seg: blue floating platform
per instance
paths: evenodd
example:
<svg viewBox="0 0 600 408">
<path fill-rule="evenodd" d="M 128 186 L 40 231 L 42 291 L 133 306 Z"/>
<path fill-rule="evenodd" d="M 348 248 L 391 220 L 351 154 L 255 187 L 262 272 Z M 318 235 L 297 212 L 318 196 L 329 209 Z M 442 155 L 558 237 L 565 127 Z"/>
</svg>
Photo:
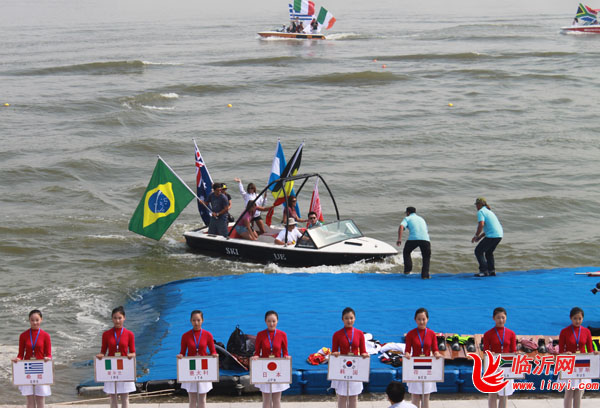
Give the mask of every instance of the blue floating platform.
<svg viewBox="0 0 600 408">
<path fill-rule="evenodd" d="M 172 282 L 141 291 L 137 299 L 127 305 L 128 327 L 136 333 L 138 372 L 143 373 L 138 382 L 152 382 L 176 379 L 175 356 L 179 353 L 181 335 L 192 328 L 189 319 L 191 310 L 200 309 L 205 314 L 203 328 L 211 332 L 216 340 L 225 344 L 237 324 L 248 335 L 265 329 L 264 315 L 267 310 L 276 310 L 279 315 L 278 328 L 288 334 L 289 352 L 293 360 L 294 380 L 288 394 L 323 394 L 328 392 L 327 365 L 314 366 L 307 363 L 306 358 L 324 346 L 331 347 L 332 334 L 342 327 L 341 312 L 348 305 L 356 310 L 356 327 L 371 334 L 381 342 L 401 342 L 404 334 L 415 327 L 414 312 L 418 307 L 427 307 L 430 317 L 428 327 L 438 332 L 469 334 L 483 333 L 493 327 L 492 310 L 500 305 L 508 310 L 507 325 L 519 335 L 556 335 L 570 323 L 569 310 L 577 305 L 585 310 L 584 326 L 600 327 L 600 299 L 590 291 L 600 279 L 574 273 L 598 271 L 598 267 L 503 272 L 488 278 L 476 278 L 471 274 L 435 274 L 431 280 L 423 280 L 417 275 L 330 273 L 252 274 L 197 278 Z M 476 392 L 471 381 L 472 364 L 446 361 L 446 382 L 438 384 L 438 392 Z M 382 393 L 390 380 L 401 380 L 401 369 L 380 363 L 376 357 L 372 355 L 370 384 L 365 384 L 365 390 Z M 221 376 L 245 374 L 221 370 Z"/>
</svg>

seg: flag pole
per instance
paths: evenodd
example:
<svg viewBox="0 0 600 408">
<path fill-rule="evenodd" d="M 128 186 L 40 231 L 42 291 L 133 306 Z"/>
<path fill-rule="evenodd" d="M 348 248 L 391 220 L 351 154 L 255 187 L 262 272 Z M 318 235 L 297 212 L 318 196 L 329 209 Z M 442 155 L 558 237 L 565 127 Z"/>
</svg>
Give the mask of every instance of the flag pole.
<svg viewBox="0 0 600 408">
<path fill-rule="evenodd" d="M 202 201 L 201 201 L 197 195 L 181 178 L 168 164 L 160 155 L 157 155 L 158 159 L 164 164 L 167 166 L 167 167 L 178 179 L 193 195 L 206 209 L 212 213 L 212 210 Z"/>
</svg>

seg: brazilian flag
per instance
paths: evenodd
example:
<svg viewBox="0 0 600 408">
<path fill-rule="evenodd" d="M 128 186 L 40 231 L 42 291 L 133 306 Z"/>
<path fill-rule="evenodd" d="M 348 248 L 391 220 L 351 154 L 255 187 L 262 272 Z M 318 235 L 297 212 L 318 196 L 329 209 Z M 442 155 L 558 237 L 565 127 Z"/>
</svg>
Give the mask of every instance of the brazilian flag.
<svg viewBox="0 0 600 408">
<path fill-rule="evenodd" d="M 180 179 L 164 161 L 159 157 L 154 171 L 147 188 L 129 223 L 129 230 L 153 239 L 159 240 L 178 216 L 195 196 L 187 186 Z"/>
</svg>

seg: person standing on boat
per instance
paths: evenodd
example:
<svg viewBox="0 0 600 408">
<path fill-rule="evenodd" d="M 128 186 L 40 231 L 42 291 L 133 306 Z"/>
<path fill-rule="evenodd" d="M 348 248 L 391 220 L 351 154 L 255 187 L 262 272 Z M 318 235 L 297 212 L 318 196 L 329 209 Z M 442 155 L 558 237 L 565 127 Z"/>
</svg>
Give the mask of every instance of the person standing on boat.
<svg viewBox="0 0 600 408">
<path fill-rule="evenodd" d="M 266 193 L 262 196 L 257 199 L 257 189 L 254 183 L 249 183 L 245 191 L 242 182 L 240 178 L 233 178 L 238 184 L 239 190 L 245 202 L 245 206 L 247 206 L 249 202 L 255 200 L 256 208 L 251 220 L 258 228 L 258 234 L 260 235 L 265 233 L 265 229 L 263 221 L 261 215 L 261 211 L 267 211 L 270 207 L 266 207 L 267 203 L 267 198 Z"/>
<path fill-rule="evenodd" d="M 228 218 L 229 202 L 226 195 L 222 193 L 222 183 L 213 183 L 213 190 L 209 195 L 203 204 L 210 208 L 211 212 L 211 219 L 208 228 L 208 233 L 211 234 L 226 236 L 228 235 L 227 227 L 228 223 Z"/>
<path fill-rule="evenodd" d="M 402 233 L 405 229 L 409 229 L 409 237 L 406 242 L 403 252 L 404 266 L 404 273 L 409 274 L 412 270 L 412 263 L 411 254 L 414 249 L 419 247 L 422 255 L 422 260 L 421 279 L 430 279 L 429 271 L 431 252 L 431 248 L 427 225 L 423 218 L 416 214 L 416 208 L 411 206 L 406 208 L 406 216 L 402 221 L 398 230 L 398 235 L 397 246 L 401 246 Z"/>
<path fill-rule="evenodd" d="M 19 337 L 19 345 L 17 357 L 11 360 L 15 363 L 20 360 L 39 360 L 48 361 L 52 359 L 51 346 L 51 339 L 49 334 L 41 329 L 42 317 L 42 311 L 35 309 L 30 312 L 28 316 L 29 317 L 30 329 L 22 333 Z M 27 408 L 44 408 L 45 402 L 45 397 L 51 395 L 50 385 L 22 385 L 18 387 L 22 395 L 26 397 L 26 404 Z"/>
<path fill-rule="evenodd" d="M 284 358 L 288 359 L 292 358 L 288 354 L 288 345 L 286 333 L 277 329 L 278 319 L 278 315 L 276 311 L 271 310 L 266 312 L 265 317 L 265 321 L 267 329 L 257 333 L 255 343 L 255 352 L 252 359 L 265 358 Z M 281 408 L 281 396 L 282 392 L 289 388 L 289 384 L 275 383 L 277 384 L 257 384 L 257 388 L 261 391 L 263 399 L 263 408 Z"/>
<path fill-rule="evenodd" d="M 310 24 L 311 28 L 313 33 L 317 33 L 318 31 L 318 23 L 315 18 L 313 18 Z"/>
<path fill-rule="evenodd" d="M 480 197 L 475 200 L 475 205 L 477 209 L 477 219 L 478 223 L 476 232 L 471 241 L 472 243 L 479 242 L 474 251 L 476 257 L 479 264 L 479 273 L 475 274 L 476 277 L 495 276 L 495 270 L 494 251 L 502 239 L 503 235 L 503 229 L 497 217 L 492 211 L 485 198 Z"/>
</svg>

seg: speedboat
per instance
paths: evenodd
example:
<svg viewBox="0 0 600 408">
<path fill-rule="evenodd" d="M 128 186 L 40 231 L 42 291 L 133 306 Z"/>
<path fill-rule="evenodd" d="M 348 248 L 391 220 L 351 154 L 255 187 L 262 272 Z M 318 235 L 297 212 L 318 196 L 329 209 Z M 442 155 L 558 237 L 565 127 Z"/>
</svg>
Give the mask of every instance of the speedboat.
<svg viewBox="0 0 600 408">
<path fill-rule="evenodd" d="M 600 34 L 600 24 L 596 24 L 592 25 L 574 25 L 565 27 L 561 27 L 561 32 L 566 34 L 569 33 L 587 33 Z"/>
<path fill-rule="evenodd" d="M 299 39 L 320 40 L 325 40 L 326 38 L 324 34 L 316 33 L 296 33 L 277 31 L 264 31 L 257 34 L 263 38 L 271 38 L 294 39 Z"/>
<path fill-rule="evenodd" d="M 598 22 L 598 13 L 600 9 L 594 9 L 589 6 L 579 3 L 575 17 L 571 26 L 561 27 L 561 32 L 566 34 L 569 33 L 591 33 L 600 34 L 600 25 Z"/>
<path fill-rule="evenodd" d="M 273 181 L 258 195 L 257 199 L 268 190 L 270 186 L 278 184 L 283 185 L 291 181 L 304 180 L 298 191 L 297 196 L 309 178 L 317 177 L 323 182 L 329 193 L 336 211 L 336 220 L 313 228 L 304 230 L 301 237 L 294 244 L 280 245 L 275 244 L 275 236 L 287 226 L 267 226 L 265 234 L 260 235 L 258 240 L 253 241 L 235 237 L 235 223 L 230 223 L 229 236 L 224 236 L 209 234 L 207 226 L 191 231 L 185 232 L 184 236 L 187 244 L 192 250 L 207 254 L 252 261 L 262 263 L 272 263 L 289 266 L 310 267 L 308 266 L 349 264 L 359 261 L 378 261 L 391 256 L 398 255 L 396 249 L 392 246 L 376 239 L 364 236 L 352 219 L 340 219 L 337 205 L 329 188 L 321 176 L 316 173 L 282 178 Z M 287 195 L 286 190 L 282 189 L 285 195 L 285 202 L 287 202 Z M 245 210 L 238 219 L 244 215 Z"/>
</svg>

